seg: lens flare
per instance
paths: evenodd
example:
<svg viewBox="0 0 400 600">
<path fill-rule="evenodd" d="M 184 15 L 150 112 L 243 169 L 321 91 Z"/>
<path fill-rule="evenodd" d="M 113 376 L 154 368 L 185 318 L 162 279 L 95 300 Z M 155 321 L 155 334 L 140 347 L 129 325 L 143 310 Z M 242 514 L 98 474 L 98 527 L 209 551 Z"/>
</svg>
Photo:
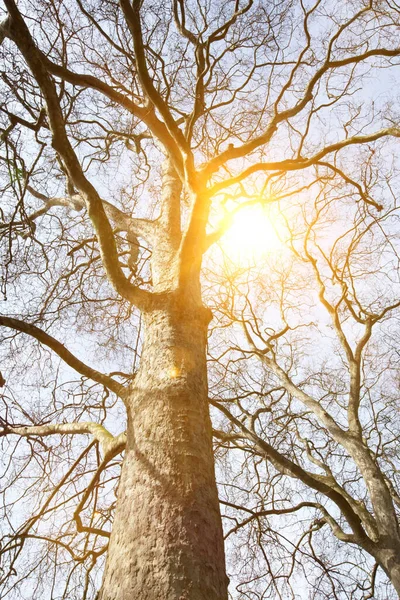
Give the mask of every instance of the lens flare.
<svg viewBox="0 0 400 600">
<path fill-rule="evenodd" d="M 244 208 L 236 212 L 231 226 L 224 235 L 221 240 L 221 244 L 224 251 L 233 262 L 245 264 L 256 262 L 265 257 L 273 253 L 279 253 L 283 248 L 283 243 L 279 237 L 276 225 L 271 217 L 271 212 L 259 205 L 254 205 Z"/>
</svg>

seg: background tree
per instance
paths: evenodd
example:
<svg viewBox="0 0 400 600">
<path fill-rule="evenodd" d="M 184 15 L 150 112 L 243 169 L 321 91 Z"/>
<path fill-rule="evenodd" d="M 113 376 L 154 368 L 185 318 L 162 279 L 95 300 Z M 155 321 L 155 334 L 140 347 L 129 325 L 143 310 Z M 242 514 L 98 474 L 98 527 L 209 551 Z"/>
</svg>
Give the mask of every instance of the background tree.
<svg viewBox="0 0 400 600">
<path fill-rule="evenodd" d="M 219 600 L 227 596 L 223 540 L 212 449 L 211 400 L 222 506 L 226 518 L 232 595 L 293 598 L 308 591 L 316 597 L 385 598 L 400 588 L 397 459 L 398 430 L 391 415 L 396 398 L 396 310 L 398 306 L 397 191 L 395 80 L 400 52 L 398 6 L 388 2 L 218 2 L 72 2 L 5 2 L 1 27 L 2 159 L 3 337 L 4 533 L 2 547 L 2 597 L 95 598 L 103 569 L 101 600 L 129 598 Z M 222 258 L 218 243 L 238 212 L 253 204 L 269 205 L 285 249 L 256 269 Z M 211 308 L 215 316 L 210 339 L 210 394 L 207 379 L 206 350 Z M 312 281 L 325 313 L 318 308 Z"/>
</svg>

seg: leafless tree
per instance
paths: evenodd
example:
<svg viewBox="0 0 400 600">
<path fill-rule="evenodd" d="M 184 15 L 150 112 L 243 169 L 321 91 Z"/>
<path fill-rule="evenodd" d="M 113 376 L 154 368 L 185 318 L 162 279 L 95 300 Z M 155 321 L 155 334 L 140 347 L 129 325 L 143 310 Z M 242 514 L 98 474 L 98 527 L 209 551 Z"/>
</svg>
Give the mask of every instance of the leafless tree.
<svg viewBox="0 0 400 600">
<path fill-rule="evenodd" d="M 400 10 L 395 2 L 187 1 L 42 0 L 38 2 L 5 0 L 1 25 L 1 234 L 3 258 L 2 363 L 3 519 L 1 597 L 26 597 L 175 600 L 222 600 L 228 597 L 223 535 L 214 459 L 226 530 L 232 595 L 251 598 L 287 598 L 302 594 L 300 583 L 316 598 L 371 598 L 400 592 L 400 553 L 397 427 L 393 414 L 396 398 L 398 280 L 396 143 L 400 133 L 395 84 L 399 59 Z M 257 203 L 278 209 L 286 250 L 275 264 L 268 259 L 256 269 L 226 269 L 219 244 L 235 213 Z M 329 323 L 316 308 L 316 291 Z M 209 370 L 205 358 L 209 331 Z"/>
</svg>

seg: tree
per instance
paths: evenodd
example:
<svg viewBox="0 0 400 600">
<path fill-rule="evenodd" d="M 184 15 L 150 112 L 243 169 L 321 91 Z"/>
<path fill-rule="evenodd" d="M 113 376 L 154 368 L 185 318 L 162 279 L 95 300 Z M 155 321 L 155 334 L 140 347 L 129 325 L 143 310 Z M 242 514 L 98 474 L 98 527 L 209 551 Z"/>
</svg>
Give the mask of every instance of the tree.
<svg viewBox="0 0 400 600">
<path fill-rule="evenodd" d="M 209 600 L 227 598 L 223 536 L 215 475 L 209 403 L 212 407 L 219 469 L 239 482 L 233 495 L 227 482 L 219 488 L 227 519 L 236 519 L 235 532 L 248 532 L 249 597 L 286 597 L 298 552 L 324 569 L 322 578 L 310 576 L 317 597 L 370 597 L 384 584 L 378 566 L 400 593 L 400 542 L 395 447 L 399 433 L 390 419 L 394 401 L 396 328 L 388 329 L 393 343 L 372 349 L 373 329 L 387 342 L 385 324 L 398 307 L 396 236 L 396 163 L 393 144 L 400 135 L 396 110 L 390 102 L 400 49 L 397 44 L 400 12 L 391 2 L 236 2 L 211 3 L 177 0 L 167 4 L 135 1 L 16 3 L 6 0 L 0 32 L 2 59 L 2 239 L 4 255 L 4 360 L 2 436 L 7 444 L 4 510 L 9 530 L 3 538 L 3 593 L 44 594 L 46 580 L 52 597 L 94 598 L 105 558 L 104 574 L 98 597 L 103 600 L 135 598 Z M 215 265 L 219 241 L 240 209 L 256 204 L 279 206 L 294 267 L 274 268 L 267 259 L 255 283 L 242 265 L 233 274 Z M 290 544 L 266 545 L 266 518 L 294 514 L 305 508 L 307 525 L 291 556 L 292 570 L 257 584 L 260 552 L 273 574 L 272 554 L 283 557 Z M 314 364 L 304 338 L 318 342 L 305 312 L 311 272 L 339 343 L 327 364 Z M 354 588 L 334 582 L 338 571 L 325 550 L 318 557 L 311 542 L 328 528 L 342 547 L 354 547 L 360 569 L 372 569 L 371 587 L 355 581 Z M 209 394 L 206 359 L 207 337 L 213 311 L 218 319 L 212 327 Z M 259 477 L 256 507 L 249 479 Z M 273 320 L 260 310 L 260 300 L 271 307 Z M 375 77 L 385 94 L 372 91 L 371 76 Z"/>
</svg>

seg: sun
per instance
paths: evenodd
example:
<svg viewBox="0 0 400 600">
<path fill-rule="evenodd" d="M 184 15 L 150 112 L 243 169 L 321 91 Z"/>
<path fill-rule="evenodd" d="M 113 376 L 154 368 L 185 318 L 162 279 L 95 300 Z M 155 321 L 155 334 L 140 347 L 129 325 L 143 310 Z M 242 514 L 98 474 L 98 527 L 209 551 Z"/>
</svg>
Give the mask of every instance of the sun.
<svg viewBox="0 0 400 600">
<path fill-rule="evenodd" d="M 277 225 L 271 211 L 259 204 L 246 207 L 237 211 L 234 216 L 232 224 L 224 235 L 221 240 L 221 245 L 224 251 L 233 262 L 237 263 L 246 264 L 255 263 L 271 254 L 280 253 L 283 249 L 283 243 L 279 236 Z"/>
</svg>

